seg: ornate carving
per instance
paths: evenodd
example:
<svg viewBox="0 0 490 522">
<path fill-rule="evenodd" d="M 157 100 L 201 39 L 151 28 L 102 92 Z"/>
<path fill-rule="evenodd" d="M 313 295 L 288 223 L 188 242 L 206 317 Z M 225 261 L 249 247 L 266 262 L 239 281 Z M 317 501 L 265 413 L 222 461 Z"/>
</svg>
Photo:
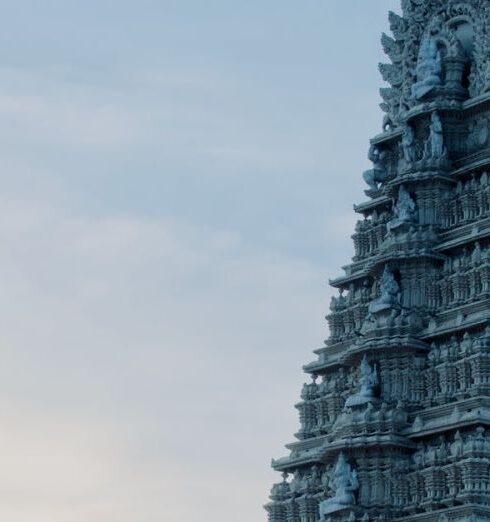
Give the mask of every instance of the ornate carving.
<svg viewBox="0 0 490 522">
<path fill-rule="evenodd" d="M 468 124 L 467 151 L 470 153 L 478 150 L 487 145 L 490 136 L 489 127 L 489 121 L 487 116 L 479 115 L 472 120 Z"/>
<path fill-rule="evenodd" d="M 438 159 L 442 158 L 445 154 L 444 144 L 443 129 L 442 123 L 440 118 L 436 111 L 431 114 L 430 127 L 429 125 L 430 132 L 427 150 L 426 151 L 426 156 L 434 159 Z"/>
<path fill-rule="evenodd" d="M 402 71 L 400 66 L 396 64 L 379 64 L 379 69 L 382 76 L 384 80 L 392 85 L 392 86 L 397 87 L 401 85 L 403 80 L 402 79 Z"/>
<path fill-rule="evenodd" d="M 385 182 L 389 179 L 389 175 L 386 164 L 388 155 L 386 151 L 381 150 L 373 144 L 368 151 L 368 159 L 373 162 L 373 169 L 363 172 L 363 178 L 371 190 L 378 190 L 378 185 Z"/>
<path fill-rule="evenodd" d="M 393 273 L 386 264 L 381 278 L 380 287 L 380 297 L 374 301 L 369 305 L 368 310 L 370 315 L 376 314 L 383 311 L 400 307 L 401 294 L 400 287 L 395 278 Z"/>
<path fill-rule="evenodd" d="M 405 163 L 412 163 L 416 161 L 415 138 L 413 130 L 411 126 L 406 123 L 403 130 L 402 140 L 402 144 L 404 156 Z"/>
<path fill-rule="evenodd" d="M 366 354 L 362 360 L 360 368 L 360 389 L 358 393 L 348 398 L 345 404 L 347 408 L 363 405 L 372 401 L 373 401 L 375 388 L 378 383 L 378 378 L 376 368 L 372 368 L 369 363 Z"/>
<path fill-rule="evenodd" d="M 416 99 L 420 99 L 441 84 L 442 66 L 442 57 L 437 45 L 436 39 L 429 35 L 424 37 L 420 47 L 416 72 L 417 81 L 412 87 L 412 94 Z"/>
<path fill-rule="evenodd" d="M 385 53 L 388 55 L 392 62 L 396 64 L 401 62 L 402 58 L 402 48 L 401 44 L 391 37 L 384 33 L 382 35 L 381 42 Z"/>
<path fill-rule="evenodd" d="M 395 217 L 387 224 L 387 228 L 390 232 L 406 224 L 413 223 L 416 221 L 416 205 L 414 201 L 403 185 L 401 185 L 399 189 L 398 198 L 396 203 L 393 209 Z"/>
<path fill-rule="evenodd" d="M 356 503 L 355 493 L 358 489 L 359 485 L 356 471 L 348 464 L 343 453 L 340 453 L 333 473 L 332 488 L 334 492 L 334 496 L 320 503 L 320 522 L 325 522 L 325 515 L 351 507 Z"/>
</svg>

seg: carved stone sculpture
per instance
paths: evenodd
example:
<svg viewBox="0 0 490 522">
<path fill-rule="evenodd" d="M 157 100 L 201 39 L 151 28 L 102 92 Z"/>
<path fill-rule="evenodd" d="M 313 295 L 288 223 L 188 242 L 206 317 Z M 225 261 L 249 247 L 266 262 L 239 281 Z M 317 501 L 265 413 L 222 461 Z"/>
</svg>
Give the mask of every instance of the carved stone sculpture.
<svg viewBox="0 0 490 522">
<path fill-rule="evenodd" d="M 430 36 L 426 36 L 422 41 L 420 48 L 416 71 L 417 81 L 412 87 L 412 94 L 418 101 L 435 88 L 441 84 L 442 64 L 441 54 L 437 47 L 437 43 L 435 39 Z"/>
<path fill-rule="evenodd" d="M 380 297 L 371 303 L 368 308 L 369 314 L 376 314 L 387 309 L 398 308 L 400 307 L 401 294 L 400 287 L 396 280 L 394 275 L 387 265 L 385 265 L 380 284 L 380 289 L 381 293 Z"/>
<path fill-rule="evenodd" d="M 394 230 L 405 224 L 416 222 L 416 205 L 408 192 L 402 184 L 399 189 L 398 198 L 396 203 L 393 208 L 395 218 L 388 222 L 387 227 L 388 231 Z"/>
<path fill-rule="evenodd" d="M 444 147 L 443 128 L 441 120 L 437 112 L 433 112 L 431 116 L 430 126 L 429 145 L 429 154 L 430 158 L 434 159 L 438 159 L 444 156 Z"/>
<path fill-rule="evenodd" d="M 360 389 L 358 393 L 348 398 L 345 404 L 345 407 L 361 406 L 370 402 L 375 398 L 375 388 L 378 384 L 378 380 L 376 368 L 372 368 L 369 363 L 366 355 L 363 356 L 360 368 L 361 373 L 359 381 L 360 383 Z"/>
<path fill-rule="evenodd" d="M 325 522 L 325 516 L 332 513 L 352 507 L 356 502 L 355 493 L 359 487 L 356 471 L 348 464 L 343 453 L 340 453 L 333 473 L 332 486 L 334 493 L 333 497 L 321 502 L 319 507 L 320 511 L 320 522 Z"/>
<path fill-rule="evenodd" d="M 406 124 L 404 127 L 402 138 L 402 145 L 403 149 L 404 159 L 406 163 L 411 163 L 416 161 L 415 139 L 413 130 L 410 125 Z"/>
<path fill-rule="evenodd" d="M 373 162 L 373 168 L 363 173 L 363 178 L 371 190 L 378 190 L 378 185 L 388 180 L 389 176 L 386 164 L 386 151 L 381 151 L 377 146 L 373 145 L 369 148 L 368 156 L 369 160 Z"/>
</svg>

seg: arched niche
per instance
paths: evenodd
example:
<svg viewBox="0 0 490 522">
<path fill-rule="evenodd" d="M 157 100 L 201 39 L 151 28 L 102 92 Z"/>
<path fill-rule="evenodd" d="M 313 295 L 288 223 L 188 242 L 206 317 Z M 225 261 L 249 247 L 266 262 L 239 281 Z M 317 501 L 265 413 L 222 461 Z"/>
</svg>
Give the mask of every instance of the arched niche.
<svg viewBox="0 0 490 522">
<path fill-rule="evenodd" d="M 471 69 L 473 65 L 473 58 L 475 34 L 472 22 L 466 16 L 461 16 L 451 20 L 449 24 L 453 31 L 463 50 L 467 60 L 462 74 L 461 83 L 463 88 L 468 89 L 470 84 L 470 79 Z"/>
</svg>

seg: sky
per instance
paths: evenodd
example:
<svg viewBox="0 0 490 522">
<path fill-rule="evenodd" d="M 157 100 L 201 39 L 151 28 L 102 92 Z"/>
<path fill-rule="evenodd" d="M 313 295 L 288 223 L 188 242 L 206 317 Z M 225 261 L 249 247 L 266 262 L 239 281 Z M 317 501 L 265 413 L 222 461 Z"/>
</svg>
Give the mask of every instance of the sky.
<svg viewBox="0 0 490 522">
<path fill-rule="evenodd" d="M 398 9 L 398 0 L 157 0 L 20 0 L 0 3 L 0 404 L 0 521 L 35 522 L 246 522 L 267 520 L 263 509 L 271 484 L 281 478 L 269 468 L 271 458 L 283 457 L 300 423 L 294 406 L 306 377 L 301 370 L 329 333 L 324 319 L 332 293 L 328 283 L 352 257 L 351 235 L 356 219 L 351 206 L 365 199 L 361 172 L 369 167 L 366 155 L 370 137 L 381 131 L 378 61 L 384 60 L 379 35 L 388 30 L 387 11 Z"/>
</svg>

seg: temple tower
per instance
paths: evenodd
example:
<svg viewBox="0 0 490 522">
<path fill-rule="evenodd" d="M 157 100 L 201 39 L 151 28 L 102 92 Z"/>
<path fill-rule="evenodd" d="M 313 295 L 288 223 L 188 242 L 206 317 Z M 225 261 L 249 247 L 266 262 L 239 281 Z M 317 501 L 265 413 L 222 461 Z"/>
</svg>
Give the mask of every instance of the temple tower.
<svg viewBox="0 0 490 522">
<path fill-rule="evenodd" d="M 293 522 L 400 521 L 437 522 L 490 521 L 490 7 L 490 0 L 402 0 L 402 17 L 390 12 L 392 36 L 382 35 L 382 44 L 391 62 L 379 66 L 388 87 L 382 89 L 383 131 L 372 139 L 368 157 L 374 165 L 362 175 L 367 186 L 365 201 L 353 207 L 360 216 L 354 234 L 355 255 L 342 276 L 330 281 L 340 294 L 332 299 L 328 320 L 330 335 L 324 346 L 315 351 L 316 359 L 303 368 L 312 379 L 304 385 L 298 405 L 300 428 L 285 457 L 272 461 L 273 468 L 283 474 L 283 480 L 274 485 L 266 508 L 270 522 Z"/>
</svg>

